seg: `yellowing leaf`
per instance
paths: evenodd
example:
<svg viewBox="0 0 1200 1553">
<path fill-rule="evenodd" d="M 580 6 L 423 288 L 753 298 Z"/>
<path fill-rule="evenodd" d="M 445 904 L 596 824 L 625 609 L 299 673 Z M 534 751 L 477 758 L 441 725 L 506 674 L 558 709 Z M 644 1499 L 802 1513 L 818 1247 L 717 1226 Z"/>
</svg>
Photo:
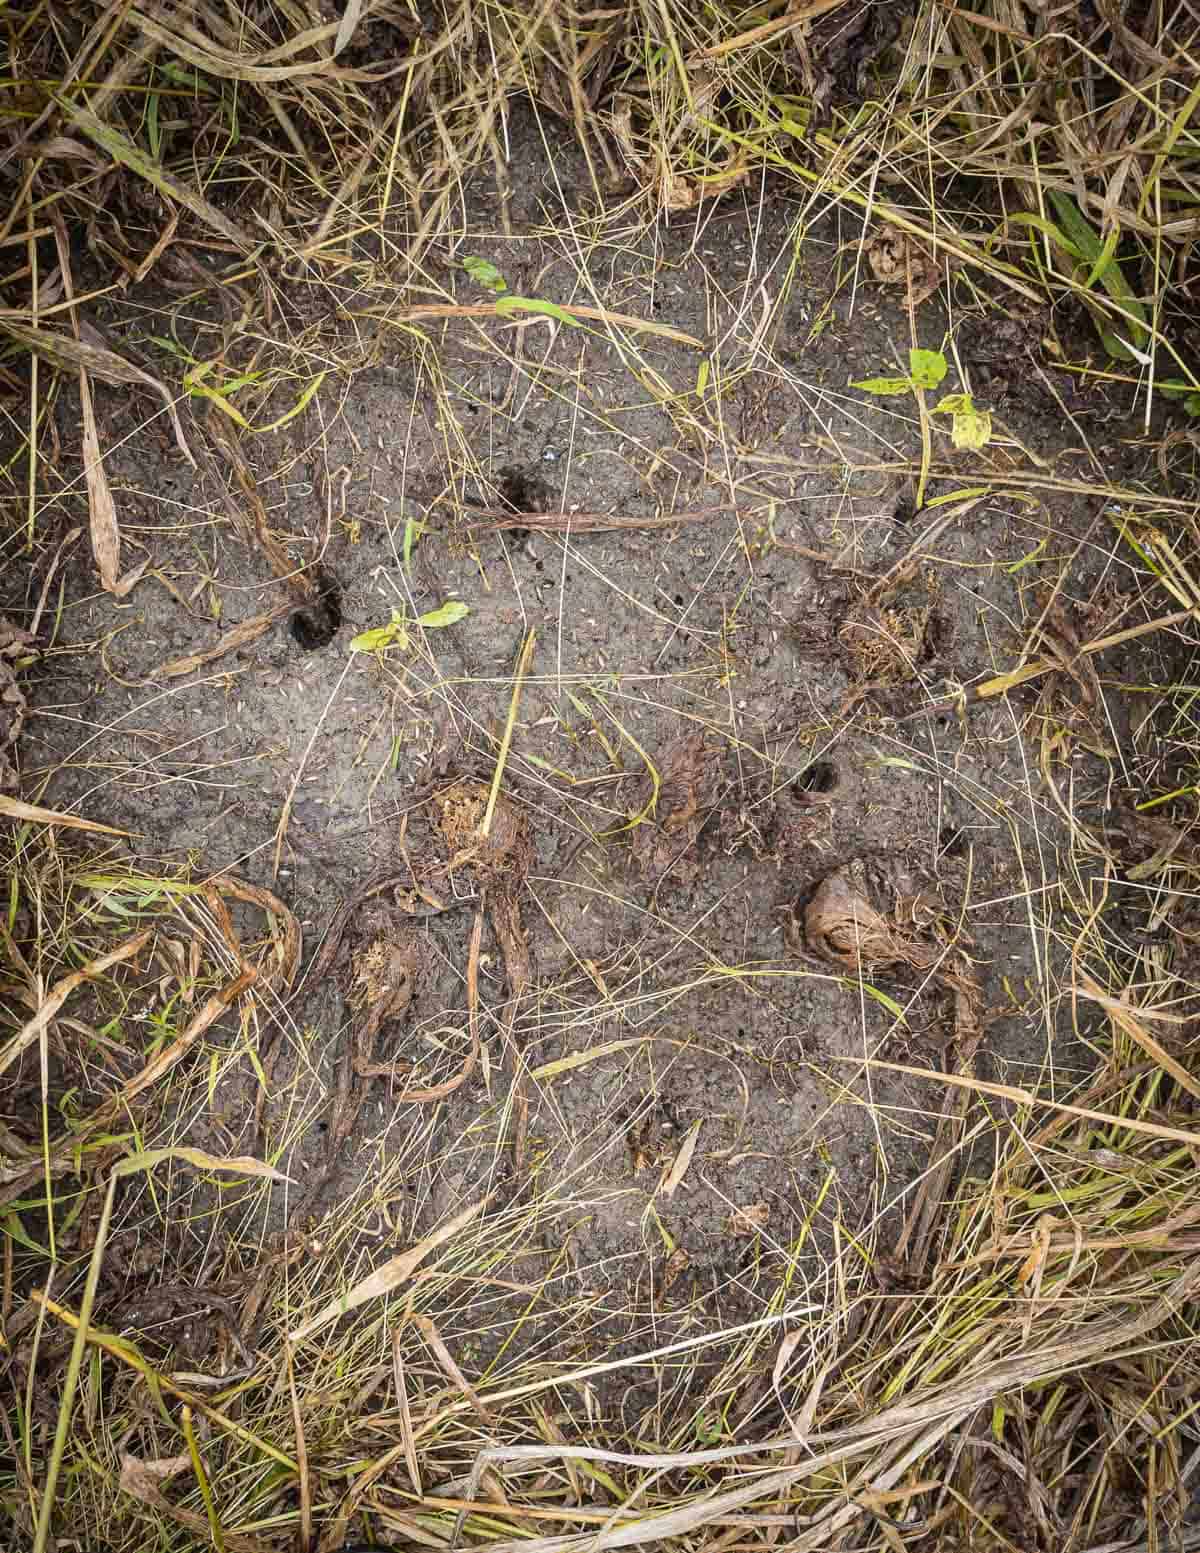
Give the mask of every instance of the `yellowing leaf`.
<svg viewBox="0 0 1200 1553">
<path fill-rule="evenodd" d="M 495 304 L 496 312 L 501 316 L 509 316 L 517 312 L 528 312 L 548 316 L 571 327 L 581 327 L 579 319 L 559 305 L 548 300 L 509 295 L 498 298 Z"/>
<path fill-rule="evenodd" d="M 955 447 L 968 450 L 979 450 L 990 441 L 992 426 L 991 412 L 980 412 L 972 410 L 962 414 L 956 414 L 953 419 L 951 434 Z"/>
<path fill-rule="evenodd" d="M 393 610 L 391 620 L 387 625 L 360 633 L 350 641 L 350 652 L 376 652 L 385 650 L 393 646 L 398 646 L 402 649 L 407 648 L 410 640 L 403 617 L 399 611 Z"/>
<path fill-rule="evenodd" d="M 877 396 L 893 396 L 909 392 L 913 385 L 910 379 L 901 377 L 878 377 L 865 380 L 853 381 L 850 386 Z"/>
<path fill-rule="evenodd" d="M 447 627 L 457 623 L 466 617 L 470 612 L 469 606 L 460 601 L 449 601 L 438 608 L 423 614 L 419 617 L 418 624 L 426 628 L 436 628 Z"/>
<path fill-rule="evenodd" d="M 935 389 L 946 376 L 948 366 L 945 356 L 940 352 L 912 348 L 909 352 L 910 371 L 913 384 L 920 389 Z"/>
<path fill-rule="evenodd" d="M 953 417 L 951 436 L 955 447 L 968 450 L 979 450 L 990 441 L 992 425 L 990 412 L 980 412 L 975 409 L 972 397 L 965 393 L 944 395 L 934 408 L 935 413 L 950 413 Z"/>
</svg>

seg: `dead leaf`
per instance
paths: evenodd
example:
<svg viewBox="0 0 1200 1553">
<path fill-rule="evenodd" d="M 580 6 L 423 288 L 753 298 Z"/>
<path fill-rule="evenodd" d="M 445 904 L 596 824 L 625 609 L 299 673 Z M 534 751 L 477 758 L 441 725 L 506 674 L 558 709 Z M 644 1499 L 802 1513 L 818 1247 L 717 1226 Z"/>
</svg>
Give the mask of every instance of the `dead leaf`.
<svg viewBox="0 0 1200 1553">
<path fill-rule="evenodd" d="M 485 1424 L 492 1425 L 496 1423 L 496 1417 L 485 1406 L 475 1390 L 466 1379 L 447 1347 L 432 1320 L 422 1316 L 412 1316 L 412 1320 L 426 1338 L 447 1375 L 460 1390 Z"/>
<path fill-rule="evenodd" d="M 197 1534 L 201 1545 L 208 1546 L 211 1540 L 211 1528 L 206 1516 L 171 1503 L 162 1492 L 160 1484 L 168 1482 L 193 1466 L 188 1454 L 172 1458 L 145 1460 L 123 1453 L 119 1481 L 120 1488 L 137 1502 Z M 224 1547 L 232 1553 L 274 1553 L 271 1545 L 258 1539 L 226 1531 L 222 1534 Z"/>
<path fill-rule="evenodd" d="M 669 1292 L 671 1288 L 690 1264 L 690 1257 L 687 1251 L 681 1247 L 677 1247 L 670 1255 L 664 1265 L 661 1282 L 661 1289 L 663 1293 Z"/>
<path fill-rule="evenodd" d="M 698 1119 L 692 1125 L 683 1139 L 672 1163 L 665 1175 L 659 1189 L 659 1194 L 670 1200 L 683 1180 L 695 1151 L 704 1119 Z"/>
<path fill-rule="evenodd" d="M 122 837 L 132 834 L 126 831 L 87 820 L 77 816 L 48 809 L 0 794 L 0 814 L 17 820 L 58 825 L 91 833 Z"/>
<path fill-rule="evenodd" d="M 892 226 L 884 226 L 866 243 L 866 252 L 873 273 L 882 283 L 899 285 L 907 290 L 911 276 L 911 294 L 913 306 L 918 306 L 932 296 L 943 280 L 943 270 L 937 258 L 921 245 L 916 238 Z"/>
<path fill-rule="evenodd" d="M 129 589 L 119 586 L 120 537 L 115 504 L 104 467 L 95 418 L 93 402 L 87 372 L 81 368 L 79 375 L 79 385 L 82 420 L 82 450 L 89 503 L 90 537 L 102 584 L 105 589 L 119 596 Z"/>
<path fill-rule="evenodd" d="M 19 782 L 14 755 L 28 708 L 27 698 L 17 682 L 15 664 L 19 666 L 24 659 L 37 659 L 38 653 L 34 636 L 0 617 L 0 789 L 15 788 Z"/>
<path fill-rule="evenodd" d="M 769 1205 L 763 1202 L 740 1207 L 736 1207 L 728 1222 L 729 1231 L 736 1236 L 753 1236 L 766 1227 L 769 1221 Z"/>
<path fill-rule="evenodd" d="M 84 370 L 101 380 L 117 386 L 136 384 L 151 388 L 161 396 L 172 421 L 178 446 L 190 465 L 195 468 L 195 461 L 186 442 L 171 393 L 161 381 L 108 348 L 94 329 L 81 324 L 81 339 L 52 329 L 26 325 L 0 315 L 0 330 L 60 370 Z"/>
<path fill-rule="evenodd" d="M 868 899 L 864 865 L 857 859 L 822 879 L 804 911 L 805 938 L 811 951 L 858 974 L 868 967 L 905 964 L 919 970 L 929 970 L 944 957 L 944 951 L 938 946 L 922 942 L 902 932 Z"/>
</svg>

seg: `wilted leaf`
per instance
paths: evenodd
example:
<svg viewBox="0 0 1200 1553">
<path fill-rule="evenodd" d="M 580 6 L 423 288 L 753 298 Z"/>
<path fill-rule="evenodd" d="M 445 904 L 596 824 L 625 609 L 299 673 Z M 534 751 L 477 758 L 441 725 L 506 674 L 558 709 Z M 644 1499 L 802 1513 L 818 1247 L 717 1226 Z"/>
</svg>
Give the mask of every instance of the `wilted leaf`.
<svg viewBox="0 0 1200 1553">
<path fill-rule="evenodd" d="M 460 601 L 449 601 L 438 608 L 421 615 L 418 621 L 419 625 L 426 628 L 438 628 L 447 627 L 457 623 L 470 614 L 469 606 Z"/>
<path fill-rule="evenodd" d="M 578 318 L 561 306 L 548 300 L 508 295 L 497 299 L 495 306 L 496 312 L 501 316 L 509 316 L 518 312 L 528 312 L 547 316 L 571 327 L 582 327 Z"/>
<path fill-rule="evenodd" d="M 899 377 L 878 377 L 865 380 L 853 381 L 850 386 L 877 396 L 893 396 L 909 392 L 913 386 L 911 379 Z"/>
<path fill-rule="evenodd" d="M 977 450 L 986 445 L 991 435 L 991 413 L 976 411 L 970 394 L 957 393 L 944 396 L 934 408 L 935 413 L 950 413 L 953 417 L 951 436 L 955 447 L 962 449 Z"/>
<path fill-rule="evenodd" d="M 937 387 L 945 377 L 948 369 L 947 360 L 941 352 L 913 348 L 909 350 L 910 371 L 912 380 L 915 386 L 922 389 L 932 389 Z"/>
<path fill-rule="evenodd" d="M 350 643 L 350 651 L 355 652 L 376 652 L 385 650 L 393 646 L 407 648 L 410 640 L 402 614 L 398 611 L 393 610 L 391 622 L 383 627 L 370 629 L 355 636 Z"/>
<path fill-rule="evenodd" d="M 487 259 L 472 256 L 463 259 L 463 267 L 472 280 L 497 293 L 507 291 L 507 283 L 498 268 Z"/>
</svg>

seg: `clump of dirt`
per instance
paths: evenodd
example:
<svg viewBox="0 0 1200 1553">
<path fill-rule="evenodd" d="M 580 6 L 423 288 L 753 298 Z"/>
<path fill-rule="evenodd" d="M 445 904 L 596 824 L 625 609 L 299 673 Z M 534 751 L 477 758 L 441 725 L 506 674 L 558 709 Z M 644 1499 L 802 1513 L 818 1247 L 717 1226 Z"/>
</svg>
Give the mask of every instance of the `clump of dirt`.
<svg viewBox="0 0 1200 1553">
<path fill-rule="evenodd" d="M 489 816 L 490 789 L 475 780 L 461 780 L 439 793 L 435 801 L 442 833 L 452 852 L 448 866 L 451 871 L 470 866 L 483 887 L 504 894 L 516 894 L 530 866 L 532 851 L 524 815 L 517 805 L 502 793 L 497 794 Z"/>
</svg>

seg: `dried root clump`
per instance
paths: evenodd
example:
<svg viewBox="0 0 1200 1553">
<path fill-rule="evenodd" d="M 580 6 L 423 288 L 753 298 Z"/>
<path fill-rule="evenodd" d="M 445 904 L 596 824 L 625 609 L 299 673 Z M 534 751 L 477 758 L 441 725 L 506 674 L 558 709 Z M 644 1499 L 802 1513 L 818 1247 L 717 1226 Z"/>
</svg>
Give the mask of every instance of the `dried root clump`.
<svg viewBox="0 0 1200 1553">
<path fill-rule="evenodd" d="M 945 948 L 918 937 L 913 928 L 933 907 L 920 896 L 899 901 L 891 913 L 884 914 L 872 901 L 863 860 L 857 859 L 828 875 L 818 886 L 804 910 L 804 934 L 810 951 L 855 973 L 902 964 L 921 971 L 932 969 L 945 955 Z"/>
</svg>

